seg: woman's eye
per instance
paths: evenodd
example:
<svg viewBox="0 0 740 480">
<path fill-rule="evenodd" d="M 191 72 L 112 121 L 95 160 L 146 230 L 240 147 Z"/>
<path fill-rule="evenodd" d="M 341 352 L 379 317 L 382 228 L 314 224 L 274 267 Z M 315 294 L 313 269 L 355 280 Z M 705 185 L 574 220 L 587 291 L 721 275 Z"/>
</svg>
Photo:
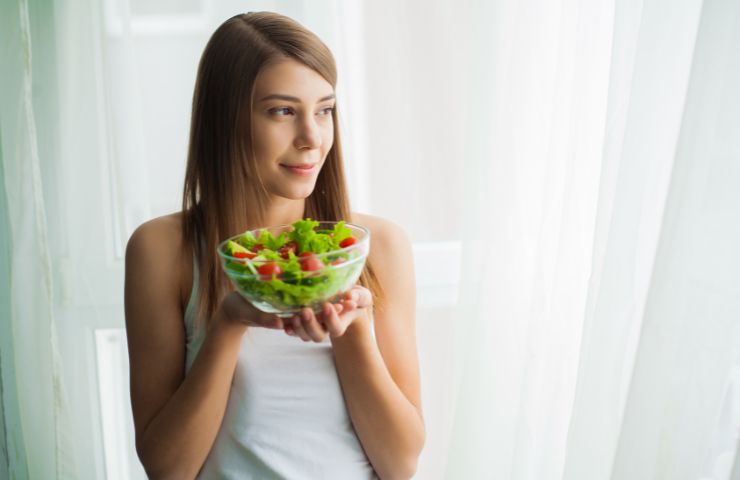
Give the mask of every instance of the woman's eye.
<svg viewBox="0 0 740 480">
<path fill-rule="evenodd" d="M 280 116 L 284 116 L 292 114 L 292 110 L 288 107 L 280 107 L 276 108 L 270 109 L 270 113 L 273 114 Z"/>
<path fill-rule="evenodd" d="M 332 106 L 330 107 L 326 107 L 320 110 L 320 114 L 323 115 L 331 115 L 331 113 L 334 109 L 334 107 Z"/>
</svg>

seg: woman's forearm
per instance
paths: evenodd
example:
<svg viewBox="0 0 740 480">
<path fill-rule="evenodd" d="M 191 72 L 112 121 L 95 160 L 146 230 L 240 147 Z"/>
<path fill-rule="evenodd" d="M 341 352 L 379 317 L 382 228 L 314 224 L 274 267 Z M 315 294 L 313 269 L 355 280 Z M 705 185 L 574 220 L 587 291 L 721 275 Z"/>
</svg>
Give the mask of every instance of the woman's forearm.
<svg viewBox="0 0 740 480">
<path fill-rule="evenodd" d="M 372 324 L 365 318 L 352 324 L 345 334 L 332 340 L 336 366 L 352 422 L 365 451 L 375 470 L 382 479 L 408 479 L 415 473 L 418 457 L 423 447 L 425 436 L 424 422 L 419 412 L 395 383 L 386 366 L 372 334 Z"/>
<path fill-rule="evenodd" d="M 233 375 L 245 326 L 217 321 L 214 317 L 214 327 L 209 331 L 189 372 L 175 393 L 146 427 L 137 440 L 137 451 L 149 478 L 194 478 L 202 466 L 212 446 L 223 419 Z"/>
</svg>

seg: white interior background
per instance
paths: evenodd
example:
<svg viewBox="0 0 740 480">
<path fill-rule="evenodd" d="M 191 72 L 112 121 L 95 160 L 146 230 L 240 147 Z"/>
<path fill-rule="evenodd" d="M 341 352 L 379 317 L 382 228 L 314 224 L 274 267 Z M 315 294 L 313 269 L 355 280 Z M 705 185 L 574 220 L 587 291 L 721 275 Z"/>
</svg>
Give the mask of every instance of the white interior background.
<svg viewBox="0 0 740 480">
<path fill-rule="evenodd" d="M 0 302 L 2 478 L 146 478 L 134 452 L 123 312 L 123 253 L 129 235 L 142 221 L 180 209 L 191 100 L 199 57 L 212 31 L 235 13 L 267 9 L 291 16 L 319 35 L 334 52 L 339 68 L 338 103 L 353 208 L 399 222 L 413 240 L 418 294 L 417 323 L 427 441 L 415 479 L 643 479 L 740 480 L 740 457 L 736 455 L 740 425 L 740 166 L 740 5 L 736 0 L 653 0 L 339 1 L 8 0 L 1 5 L 0 190 Z"/>
</svg>

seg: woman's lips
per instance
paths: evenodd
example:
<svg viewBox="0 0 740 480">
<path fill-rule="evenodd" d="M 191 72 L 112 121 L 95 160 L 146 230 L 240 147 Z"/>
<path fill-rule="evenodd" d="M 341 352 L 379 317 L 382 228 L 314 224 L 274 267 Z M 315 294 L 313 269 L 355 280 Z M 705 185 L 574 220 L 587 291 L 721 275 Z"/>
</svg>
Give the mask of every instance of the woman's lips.
<svg viewBox="0 0 740 480">
<path fill-rule="evenodd" d="M 308 176 L 312 175 L 314 171 L 317 167 L 317 164 L 304 166 L 290 166 L 282 164 L 280 166 L 284 168 L 288 171 L 294 174 L 301 176 Z"/>
</svg>

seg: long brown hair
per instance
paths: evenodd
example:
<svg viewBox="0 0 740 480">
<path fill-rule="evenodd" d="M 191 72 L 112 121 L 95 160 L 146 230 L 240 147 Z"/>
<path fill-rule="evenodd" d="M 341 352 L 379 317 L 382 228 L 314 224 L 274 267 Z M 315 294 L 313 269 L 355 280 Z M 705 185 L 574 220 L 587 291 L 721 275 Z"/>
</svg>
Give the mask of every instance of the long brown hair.
<svg viewBox="0 0 740 480">
<path fill-rule="evenodd" d="M 335 88 L 337 75 L 334 58 L 327 46 L 314 34 L 290 18 L 270 12 L 251 12 L 234 16 L 223 23 L 212 35 L 200 60 L 194 91 L 189 144 L 182 205 L 183 238 L 186 251 L 192 251 L 199 267 L 198 317 L 208 321 L 217 309 L 223 297 L 232 289 L 221 269 L 216 251 L 218 243 L 249 228 L 261 227 L 268 194 L 258 172 L 252 147 L 251 130 L 252 97 L 255 80 L 260 70 L 271 62 L 286 58 L 297 60 L 315 71 Z M 316 181 L 314 190 L 305 202 L 304 217 L 328 221 L 349 220 L 350 208 L 344 174 L 337 109 L 332 112 L 334 128 L 334 141 Z M 371 290 L 376 308 L 382 305 L 383 292 L 369 260 L 358 282 Z"/>
</svg>

